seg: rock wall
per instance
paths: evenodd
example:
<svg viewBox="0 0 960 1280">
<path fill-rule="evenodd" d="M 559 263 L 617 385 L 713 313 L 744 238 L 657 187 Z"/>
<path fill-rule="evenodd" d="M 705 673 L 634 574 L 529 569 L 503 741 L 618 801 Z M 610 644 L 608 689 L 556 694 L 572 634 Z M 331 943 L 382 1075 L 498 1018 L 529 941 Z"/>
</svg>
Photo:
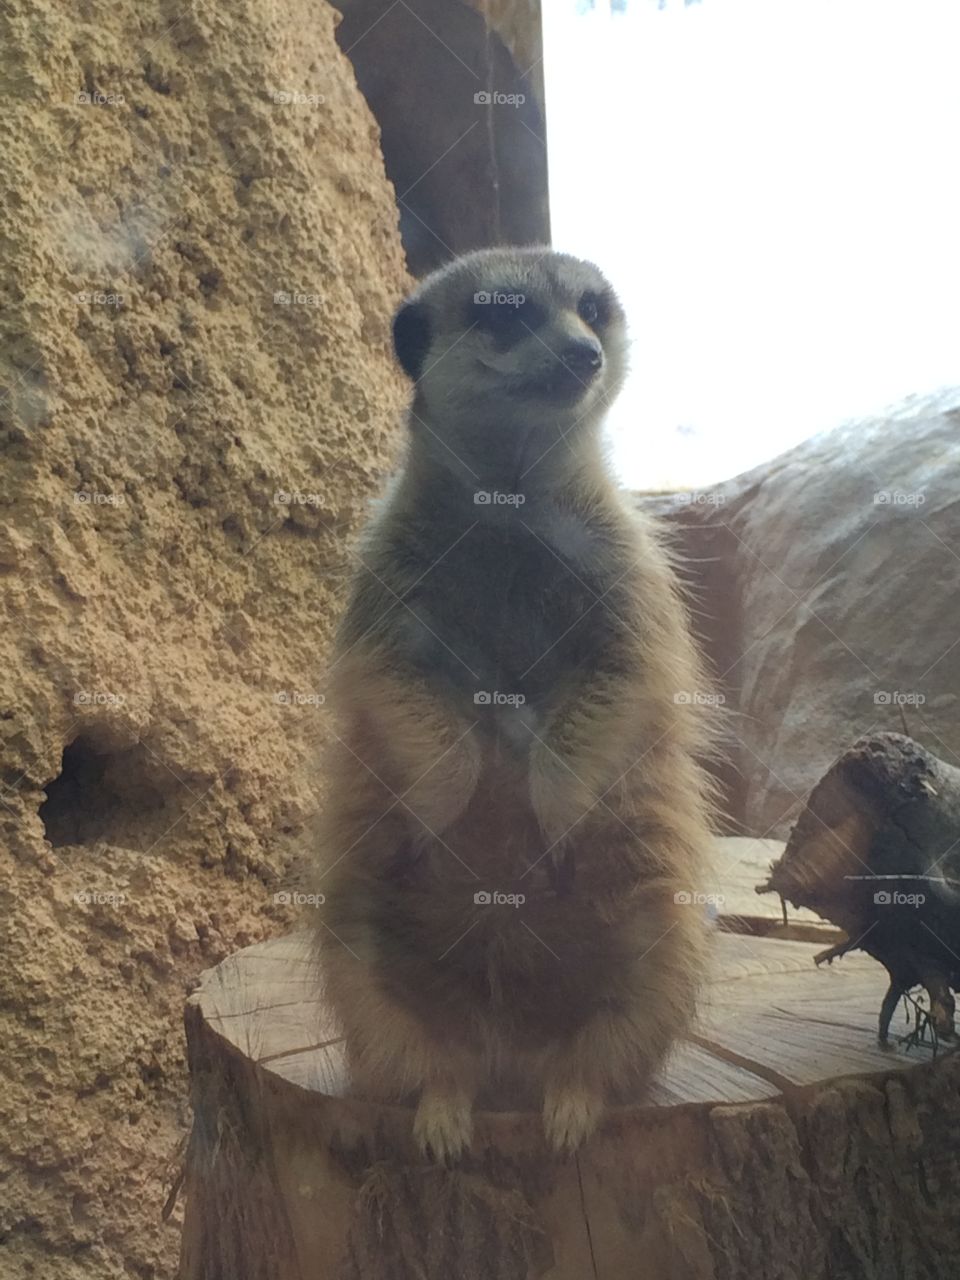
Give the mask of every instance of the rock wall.
<svg viewBox="0 0 960 1280">
<path fill-rule="evenodd" d="M 746 833 L 786 836 L 806 796 L 836 756 L 859 736 L 878 730 L 904 730 L 950 764 L 960 766 L 960 644 L 957 621 L 960 596 L 960 388 L 913 399 L 888 415 L 846 425 L 814 437 L 771 462 L 710 490 L 641 501 L 670 519 L 687 562 L 705 645 L 724 686 L 731 713 L 728 726 L 730 808 Z"/>
<path fill-rule="evenodd" d="M 0 419 L 0 799 L 3 943 L 0 997 L 4 1087 L 0 1096 L 0 1274 L 21 1277 L 169 1277 L 176 1264 L 180 1207 L 161 1221 L 187 1122 L 181 1007 L 197 974 L 237 948 L 288 926 L 292 910 L 276 900 L 298 831 L 317 802 L 310 760 L 321 733 L 324 649 L 349 564 L 344 545 L 391 459 L 397 410 L 405 394 L 389 355 L 389 316 L 406 284 L 393 193 L 384 175 L 377 128 L 334 39 L 335 10 L 307 0 L 231 0 L 231 4 L 10 1 L 0 15 L 0 61 L 12 96 L 3 115 Z"/>
</svg>

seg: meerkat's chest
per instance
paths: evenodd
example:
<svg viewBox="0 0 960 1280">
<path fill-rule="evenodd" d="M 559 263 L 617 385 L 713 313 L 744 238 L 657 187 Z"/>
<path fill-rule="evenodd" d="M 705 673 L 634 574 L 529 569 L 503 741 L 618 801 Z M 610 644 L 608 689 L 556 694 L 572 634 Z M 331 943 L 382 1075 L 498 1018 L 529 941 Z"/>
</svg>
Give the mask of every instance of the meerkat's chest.
<svg viewBox="0 0 960 1280">
<path fill-rule="evenodd" d="M 434 563 L 412 594 L 411 605 L 422 626 L 420 641 L 434 666 L 465 687 L 471 683 L 482 691 L 541 699 L 574 669 L 586 672 L 612 650 L 629 606 L 624 590 L 623 567 L 612 546 L 576 523 L 534 525 L 518 521 L 480 522 Z"/>
</svg>

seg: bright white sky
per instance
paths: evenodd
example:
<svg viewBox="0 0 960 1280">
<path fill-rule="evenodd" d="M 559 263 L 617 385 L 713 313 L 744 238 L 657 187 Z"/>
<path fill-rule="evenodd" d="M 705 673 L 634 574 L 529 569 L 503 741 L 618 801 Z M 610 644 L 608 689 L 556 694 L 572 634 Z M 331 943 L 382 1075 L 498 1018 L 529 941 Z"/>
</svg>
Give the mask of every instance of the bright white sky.
<svg viewBox="0 0 960 1280">
<path fill-rule="evenodd" d="M 844 419 L 878 410 L 908 394 L 960 383 L 960 8 L 959 0 L 705 0 L 689 7 L 673 0 L 660 12 L 654 0 L 631 0 L 628 14 L 609 14 L 609 0 L 596 0 L 597 11 L 577 16 L 577 0 L 543 0 L 552 229 L 554 246 L 594 260 L 609 274 L 626 304 L 633 336 L 633 376 L 608 421 L 614 459 L 623 482 L 633 487 L 695 486 L 731 476 Z"/>
</svg>

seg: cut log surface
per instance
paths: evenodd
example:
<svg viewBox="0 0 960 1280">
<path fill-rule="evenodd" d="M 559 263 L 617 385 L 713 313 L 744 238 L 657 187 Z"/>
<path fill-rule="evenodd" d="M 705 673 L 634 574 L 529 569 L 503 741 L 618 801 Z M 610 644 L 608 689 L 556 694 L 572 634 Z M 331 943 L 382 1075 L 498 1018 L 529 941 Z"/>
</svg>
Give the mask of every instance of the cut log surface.
<svg viewBox="0 0 960 1280">
<path fill-rule="evenodd" d="M 187 1202 L 181 1275 L 183 1280 L 651 1280 L 902 1280 L 960 1276 L 960 1056 L 928 1047 L 878 1047 L 876 1010 L 887 984 L 884 969 L 866 955 L 848 955 L 841 966 L 815 967 L 816 943 L 732 933 L 720 922 L 698 1026 L 668 1061 L 646 1106 L 612 1108 L 594 1138 L 572 1159 L 558 1160 L 547 1149 L 536 1112 L 478 1112 L 473 1147 L 460 1166 L 447 1171 L 420 1159 L 411 1140 L 412 1111 L 350 1097 L 342 1043 L 328 1018 L 304 934 L 249 947 L 205 974 L 185 1013 L 196 1119 L 186 1169 Z"/>
<path fill-rule="evenodd" d="M 837 944 L 846 936 L 811 909 L 794 905 L 788 907 L 773 895 L 758 896 L 757 885 L 769 877 L 772 865 L 783 856 L 785 845 L 781 840 L 744 837 L 716 838 L 711 870 L 708 879 L 708 895 L 716 899 L 717 918 L 721 929 L 741 934 L 816 942 L 825 947 Z"/>
</svg>

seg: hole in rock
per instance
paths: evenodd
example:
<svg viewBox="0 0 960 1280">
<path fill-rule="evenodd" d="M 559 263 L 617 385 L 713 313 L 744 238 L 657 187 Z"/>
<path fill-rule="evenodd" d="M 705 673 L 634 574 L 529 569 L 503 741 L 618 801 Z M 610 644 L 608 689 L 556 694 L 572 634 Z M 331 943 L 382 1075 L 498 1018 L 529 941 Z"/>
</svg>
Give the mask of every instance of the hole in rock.
<svg viewBox="0 0 960 1280">
<path fill-rule="evenodd" d="M 190 789 L 154 759 L 142 744 L 108 750 L 83 734 L 64 748 L 61 773 L 45 787 L 47 798 L 39 810 L 46 838 L 53 847 L 101 842 L 141 851 L 149 850 L 175 823 L 194 800 Z"/>
</svg>

